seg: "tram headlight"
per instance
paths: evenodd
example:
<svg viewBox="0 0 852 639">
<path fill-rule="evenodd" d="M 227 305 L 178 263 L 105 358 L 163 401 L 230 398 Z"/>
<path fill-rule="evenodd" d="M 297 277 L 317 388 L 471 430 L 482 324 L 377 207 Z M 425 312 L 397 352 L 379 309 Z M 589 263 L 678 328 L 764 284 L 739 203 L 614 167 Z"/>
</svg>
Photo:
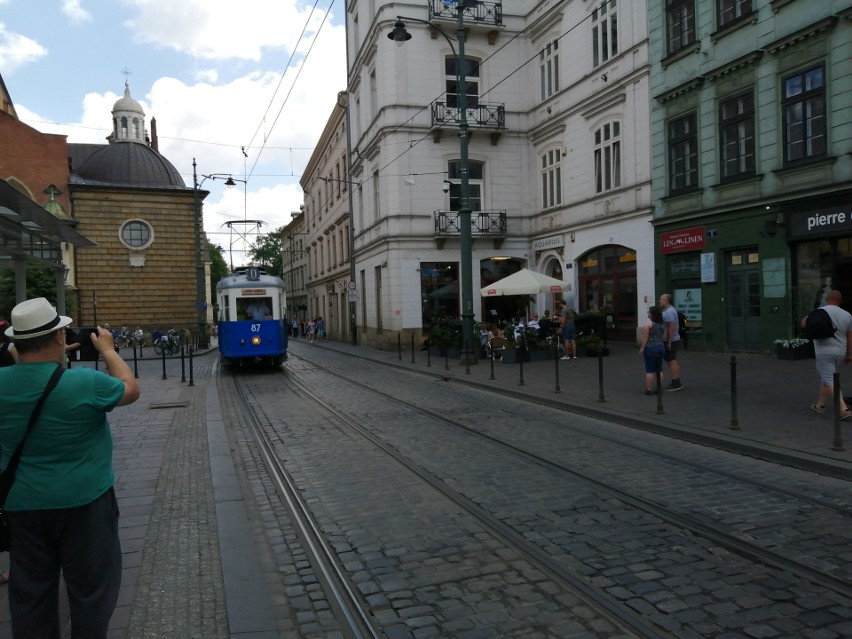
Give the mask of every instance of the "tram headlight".
<svg viewBox="0 0 852 639">
<path fill-rule="evenodd" d="M 261 342 L 261 337 L 258 335 L 254 335 L 253 337 L 252 335 L 251 343 L 256 346 L 260 344 Z"/>
</svg>

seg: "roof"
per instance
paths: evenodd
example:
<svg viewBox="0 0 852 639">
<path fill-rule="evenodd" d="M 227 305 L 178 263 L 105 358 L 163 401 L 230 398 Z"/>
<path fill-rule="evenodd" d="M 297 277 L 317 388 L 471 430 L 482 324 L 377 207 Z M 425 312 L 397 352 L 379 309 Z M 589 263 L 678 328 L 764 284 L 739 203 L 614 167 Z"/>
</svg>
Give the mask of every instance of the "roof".
<svg viewBox="0 0 852 639">
<path fill-rule="evenodd" d="M 69 144 L 69 152 L 72 162 L 72 172 L 70 180 L 71 185 L 88 185 L 186 189 L 186 185 L 181 175 L 167 159 L 149 146 L 134 142 L 120 142 L 107 145 L 87 145 Z"/>
</svg>

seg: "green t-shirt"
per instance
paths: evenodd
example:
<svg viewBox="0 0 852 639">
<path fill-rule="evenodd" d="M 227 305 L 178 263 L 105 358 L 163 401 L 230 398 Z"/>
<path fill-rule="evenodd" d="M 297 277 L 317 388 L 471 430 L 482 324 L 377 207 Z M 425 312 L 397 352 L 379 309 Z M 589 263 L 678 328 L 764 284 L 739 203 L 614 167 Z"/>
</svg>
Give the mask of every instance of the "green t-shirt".
<svg viewBox="0 0 852 639">
<path fill-rule="evenodd" d="M 104 373 L 86 368 L 75 368 L 64 372 L 57 386 L 48 397 L 25 445 L 12 487 L 5 506 L 10 511 L 72 508 L 90 503 L 113 485 L 112 438 L 106 414 L 118 404 L 124 392 L 124 383 Z M 0 388 L 4 389 L 0 404 L 2 411 L 0 422 L 0 466 L 5 467 L 24 434 L 31 413 L 57 364 L 49 362 L 19 363 L 12 367 L 0 368 Z"/>
</svg>

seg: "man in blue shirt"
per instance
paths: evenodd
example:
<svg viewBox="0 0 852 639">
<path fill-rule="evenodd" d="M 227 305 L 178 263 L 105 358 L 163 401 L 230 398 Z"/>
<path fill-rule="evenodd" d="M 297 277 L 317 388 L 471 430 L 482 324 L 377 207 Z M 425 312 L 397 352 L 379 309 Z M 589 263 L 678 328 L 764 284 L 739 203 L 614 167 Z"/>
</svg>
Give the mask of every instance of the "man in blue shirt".
<svg viewBox="0 0 852 639">
<path fill-rule="evenodd" d="M 672 295 L 665 293 L 659 297 L 659 305 L 662 309 L 663 315 L 663 320 L 666 326 L 666 330 L 664 339 L 665 349 L 664 359 L 667 363 L 671 379 L 671 384 L 665 389 L 668 391 L 679 391 L 683 389 L 679 364 L 677 360 L 677 354 L 680 343 L 679 324 L 679 319 L 677 310 L 672 304 Z"/>
</svg>

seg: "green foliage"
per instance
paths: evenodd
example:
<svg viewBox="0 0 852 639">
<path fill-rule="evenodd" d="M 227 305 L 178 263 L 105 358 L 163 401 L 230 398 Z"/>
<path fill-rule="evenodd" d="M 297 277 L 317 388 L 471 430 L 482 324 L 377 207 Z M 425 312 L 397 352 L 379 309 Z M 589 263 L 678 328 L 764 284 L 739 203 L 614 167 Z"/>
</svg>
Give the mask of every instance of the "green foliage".
<svg viewBox="0 0 852 639">
<path fill-rule="evenodd" d="M 56 305 L 56 279 L 52 270 L 37 268 L 34 263 L 29 263 L 27 267 L 26 280 L 26 298 L 44 297 L 49 300 L 51 304 Z M 7 319 L 10 318 L 12 308 L 16 305 L 15 284 L 14 270 L 10 269 L 0 269 L 0 317 Z M 66 314 L 73 317 L 75 312 L 74 305 L 75 299 L 66 288 Z"/>
<path fill-rule="evenodd" d="M 256 242 L 252 244 L 249 251 L 249 255 L 255 265 L 259 266 L 265 269 L 268 274 L 283 278 L 283 243 L 281 237 L 283 227 L 262 237 Z"/>
<path fill-rule="evenodd" d="M 216 285 L 221 279 L 229 274 L 229 268 L 224 258 L 222 246 L 213 244 L 207 244 L 208 253 L 211 261 L 210 275 L 211 295 L 211 299 L 216 300 Z"/>
</svg>

